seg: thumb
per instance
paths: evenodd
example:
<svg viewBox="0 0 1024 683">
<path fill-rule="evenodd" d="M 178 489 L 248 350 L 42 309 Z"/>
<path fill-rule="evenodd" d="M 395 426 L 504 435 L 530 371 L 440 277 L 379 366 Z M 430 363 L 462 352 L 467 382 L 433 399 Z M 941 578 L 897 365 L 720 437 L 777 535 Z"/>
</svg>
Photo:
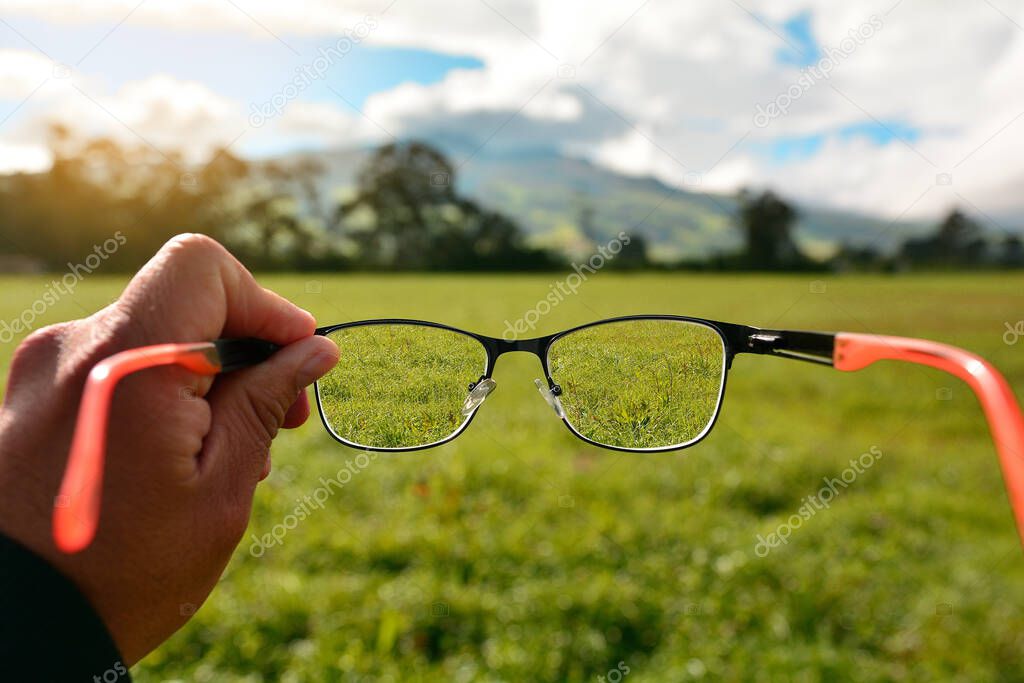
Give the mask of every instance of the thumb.
<svg viewBox="0 0 1024 683">
<path fill-rule="evenodd" d="M 205 442 L 200 465 L 206 476 L 221 480 L 226 487 L 242 487 L 250 496 L 263 471 L 271 442 L 283 424 L 290 408 L 304 388 L 325 374 L 337 364 L 339 353 L 336 343 L 322 336 L 310 336 L 285 346 L 265 362 L 250 368 L 218 377 L 206 398 L 210 403 L 212 415 L 211 427 Z"/>
</svg>

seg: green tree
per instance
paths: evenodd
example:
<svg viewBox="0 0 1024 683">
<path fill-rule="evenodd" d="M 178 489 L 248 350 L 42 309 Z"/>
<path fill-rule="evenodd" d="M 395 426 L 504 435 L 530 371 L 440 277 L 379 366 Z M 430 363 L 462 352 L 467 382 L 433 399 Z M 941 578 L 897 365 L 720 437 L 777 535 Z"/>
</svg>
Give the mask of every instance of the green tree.
<svg viewBox="0 0 1024 683">
<path fill-rule="evenodd" d="M 526 247 L 521 231 L 511 219 L 499 213 L 485 209 L 472 200 L 458 196 L 455 190 L 456 170 L 441 152 L 421 142 L 411 141 L 384 145 L 372 156 L 358 175 L 355 197 L 337 208 L 335 223 L 354 246 L 356 263 L 367 267 L 406 270 L 438 269 L 457 270 L 531 269 L 551 267 L 556 262 L 548 253 Z"/>
<path fill-rule="evenodd" d="M 986 243 L 980 226 L 959 209 L 953 209 L 940 223 L 931 235 L 907 240 L 902 246 L 900 252 L 901 260 L 912 265 L 939 267 L 954 267 L 976 265 L 983 263 L 986 259 Z"/>
<path fill-rule="evenodd" d="M 1002 241 L 1000 261 L 1001 265 L 1014 268 L 1024 267 L 1024 241 L 1019 235 L 1013 234 L 1007 234 Z"/>
<path fill-rule="evenodd" d="M 204 165 L 189 164 L 173 152 L 160 153 L 145 145 L 129 146 L 105 138 L 81 139 L 59 126 L 49 131 L 53 165 L 45 172 L 0 177 L 0 251 L 37 258 L 49 269 L 61 270 L 88 257 L 95 249 L 119 233 L 124 238 L 117 250 L 104 256 L 104 270 L 136 270 L 169 238 L 182 231 L 202 232 L 218 238 L 250 265 L 264 268 L 301 267 L 313 261 L 322 238 L 303 212 L 290 187 L 309 189 L 315 170 L 307 167 L 283 167 L 243 160 L 226 149 L 216 150 Z"/>
<path fill-rule="evenodd" d="M 774 270 L 805 266 L 809 262 L 799 249 L 792 235 L 793 227 L 797 218 L 797 211 L 793 206 L 771 191 L 756 194 L 744 189 L 739 193 L 738 222 L 743 235 L 745 245 L 741 260 L 746 267 L 757 269 Z"/>
</svg>

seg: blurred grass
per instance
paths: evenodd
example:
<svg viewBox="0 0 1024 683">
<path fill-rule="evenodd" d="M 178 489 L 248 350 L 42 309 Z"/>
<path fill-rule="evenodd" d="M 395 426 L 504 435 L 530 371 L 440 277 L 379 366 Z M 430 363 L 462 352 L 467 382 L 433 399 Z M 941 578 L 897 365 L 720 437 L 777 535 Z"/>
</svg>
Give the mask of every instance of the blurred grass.
<svg viewBox="0 0 1024 683">
<path fill-rule="evenodd" d="M 494 375 L 499 386 L 460 439 L 435 450 L 363 459 L 332 441 L 315 420 L 275 443 L 274 472 L 258 493 L 249 532 L 216 592 L 191 623 L 133 671 L 139 681 L 596 681 L 624 661 L 629 683 L 695 680 L 1024 681 L 1024 565 L 984 419 L 969 389 L 952 378 L 915 365 L 881 364 L 854 375 L 781 359 L 741 356 L 731 370 L 722 413 L 714 432 L 696 448 L 674 454 L 632 455 L 594 449 L 569 435 L 531 384 L 541 371 L 534 357 L 504 355 Z M 989 357 L 1024 395 L 1024 339 L 1014 347 L 1003 343 L 1004 325 L 1024 318 L 1024 276 L 1003 274 L 884 277 L 625 275 L 598 273 L 539 321 L 537 335 L 607 316 L 634 313 L 677 313 L 766 326 L 904 334 L 959 344 Z M 422 317 L 497 336 L 550 292 L 555 276 L 301 276 L 261 277 L 263 283 L 313 311 L 322 323 L 377 317 Z M 773 532 L 831 477 L 876 445 L 884 456 L 764 559 L 754 553 L 757 535 Z M 93 276 L 39 318 L 42 323 L 79 316 L 109 302 L 124 281 Z M 43 293 L 45 278 L 6 277 L 0 319 L 9 320 Z M 324 486 L 320 478 L 346 482 L 301 521 L 288 516 Z M 264 549 L 254 540 L 277 530 L 282 542 Z M 16 340 L 2 348 L 5 367 Z"/>
</svg>

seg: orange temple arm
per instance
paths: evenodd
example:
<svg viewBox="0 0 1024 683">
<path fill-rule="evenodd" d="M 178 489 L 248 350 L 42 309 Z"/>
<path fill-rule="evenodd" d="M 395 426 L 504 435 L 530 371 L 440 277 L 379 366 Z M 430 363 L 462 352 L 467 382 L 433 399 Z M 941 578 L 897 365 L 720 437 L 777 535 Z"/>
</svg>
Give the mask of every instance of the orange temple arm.
<svg viewBox="0 0 1024 683">
<path fill-rule="evenodd" d="M 216 348 L 212 342 L 181 344 L 165 344 L 128 350 L 107 358 L 94 366 L 88 377 L 79 411 L 66 470 L 54 507 L 53 528 L 54 539 L 59 549 L 68 553 L 77 552 L 88 546 L 96 532 L 100 506 L 107 427 L 111 400 L 117 382 L 130 373 L 156 366 L 177 364 L 203 375 L 217 374 L 221 368 Z"/>
<path fill-rule="evenodd" d="M 911 362 L 936 368 L 957 376 L 968 384 L 977 396 L 985 413 L 1000 460 L 1005 483 L 1021 540 L 1024 544 L 1024 416 L 1006 379 L 989 363 L 979 356 L 953 346 L 925 340 L 899 337 L 849 333 L 838 333 L 835 337 L 833 364 L 837 369 L 847 371 L 859 370 L 879 360 L 891 359 Z"/>
</svg>

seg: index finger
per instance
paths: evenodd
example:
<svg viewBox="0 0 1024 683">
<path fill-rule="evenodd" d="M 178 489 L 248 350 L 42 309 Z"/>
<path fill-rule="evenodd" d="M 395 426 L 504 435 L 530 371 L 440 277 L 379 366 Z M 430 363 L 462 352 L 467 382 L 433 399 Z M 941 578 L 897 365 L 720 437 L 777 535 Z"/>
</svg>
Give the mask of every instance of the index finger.
<svg viewBox="0 0 1024 683">
<path fill-rule="evenodd" d="M 283 346 L 313 334 L 317 323 L 311 314 L 258 284 L 252 274 L 218 242 L 204 235 L 184 234 L 171 239 L 134 277 L 114 307 L 127 313 L 136 337 L 132 342 L 140 345 L 165 341 L 202 341 L 223 337 L 257 337 Z"/>
</svg>

